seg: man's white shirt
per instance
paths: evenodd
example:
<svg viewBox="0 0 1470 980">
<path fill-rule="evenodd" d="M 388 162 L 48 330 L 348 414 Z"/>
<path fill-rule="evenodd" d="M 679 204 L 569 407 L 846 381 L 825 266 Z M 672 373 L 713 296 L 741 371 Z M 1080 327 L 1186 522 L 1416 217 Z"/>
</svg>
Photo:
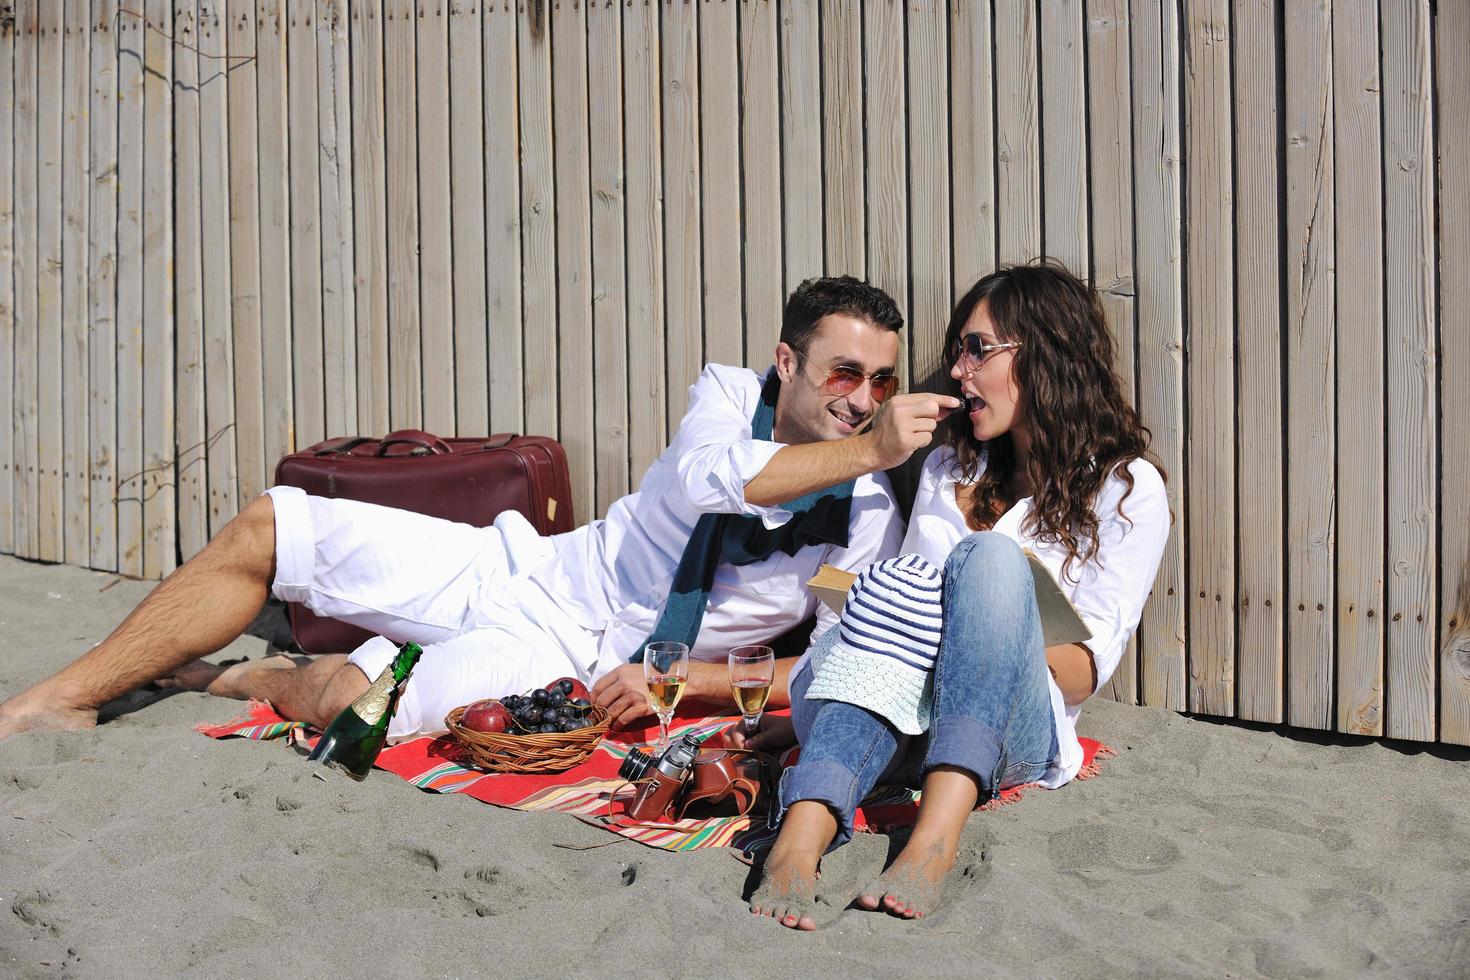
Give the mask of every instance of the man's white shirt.
<svg viewBox="0 0 1470 980">
<path fill-rule="evenodd" d="M 548 601 L 584 629 L 600 632 L 596 662 L 589 671 L 595 678 L 628 661 L 655 626 L 684 549 L 698 520 L 707 512 L 759 516 L 769 529 L 783 525 L 792 516 L 781 508 L 756 506 L 745 499 L 744 488 L 769 462 L 784 444 L 753 439 L 751 423 L 765 376 L 744 368 L 708 365 L 690 390 L 689 408 L 671 445 L 647 471 L 637 491 L 615 502 L 605 518 L 551 539 L 555 555 L 523 579 L 526 588 L 541 595 L 522 594 L 523 601 Z M 812 595 L 805 584 L 825 562 L 854 571 L 897 553 L 905 527 L 884 473 L 860 476 L 854 484 L 848 546 L 809 546 L 791 557 L 779 551 L 766 560 L 738 567 L 723 562 L 718 568 L 692 658 L 719 661 L 733 647 L 767 642 L 817 612 L 819 633 L 834 624 L 837 617 Z"/>
</svg>

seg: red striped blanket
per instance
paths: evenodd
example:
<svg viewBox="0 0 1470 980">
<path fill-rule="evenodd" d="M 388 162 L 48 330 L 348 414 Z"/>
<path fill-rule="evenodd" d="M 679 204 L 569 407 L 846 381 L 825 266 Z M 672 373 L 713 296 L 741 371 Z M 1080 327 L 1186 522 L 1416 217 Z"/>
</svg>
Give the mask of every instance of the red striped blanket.
<svg viewBox="0 0 1470 980">
<path fill-rule="evenodd" d="M 715 817 L 666 823 L 644 823 L 628 819 L 623 808 L 633 789 L 616 772 L 629 747 L 645 744 L 658 736 L 656 726 L 647 730 L 612 733 L 581 765 L 562 773 L 547 775 L 494 774 L 461 765 L 456 745 L 446 737 L 423 736 L 387 747 L 375 764 L 425 791 L 437 793 L 465 793 L 486 803 L 518 809 L 563 812 L 649 846 L 675 851 L 726 845 L 748 853 L 767 848 L 776 835 L 763 817 Z M 244 714 L 222 725 L 198 725 L 198 731 L 212 738 L 286 739 L 307 746 L 315 744 L 316 732 L 299 723 L 284 721 L 264 702 L 251 702 Z M 881 787 L 865 799 L 856 817 L 857 830 L 872 831 L 911 825 L 916 817 L 918 793 L 904 788 Z M 670 734 L 676 738 L 691 728 L 704 735 L 725 728 L 737 719 L 726 716 L 676 719 Z M 1084 764 L 1080 779 L 1095 775 L 1100 761 L 1112 752 L 1094 740 L 1083 738 Z M 1022 787 L 1007 790 L 987 807 L 1018 800 Z"/>
</svg>

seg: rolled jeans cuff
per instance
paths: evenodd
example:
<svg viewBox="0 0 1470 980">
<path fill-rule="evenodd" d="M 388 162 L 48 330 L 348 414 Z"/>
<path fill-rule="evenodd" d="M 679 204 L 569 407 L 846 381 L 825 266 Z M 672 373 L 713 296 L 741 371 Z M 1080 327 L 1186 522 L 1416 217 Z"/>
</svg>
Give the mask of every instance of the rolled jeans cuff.
<svg viewBox="0 0 1470 980">
<path fill-rule="evenodd" d="M 966 770 L 981 782 L 981 803 L 999 793 L 1003 762 L 1003 743 L 1001 737 L 984 723 L 965 715 L 945 715 L 934 719 L 929 734 L 929 743 L 923 767 L 925 773 L 938 766 L 948 766 Z"/>
<path fill-rule="evenodd" d="M 770 827 L 779 826 L 787 810 L 793 803 L 801 801 L 815 801 L 827 805 L 837 817 L 839 826 L 829 850 L 847 842 L 852 837 L 855 811 L 860 800 L 855 798 L 859 789 L 858 775 L 838 763 L 828 760 L 810 762 L 801 761 L 795 766 L 782 773 L 778 795 L 778 807 L 770 814 Z"/>
</svg>

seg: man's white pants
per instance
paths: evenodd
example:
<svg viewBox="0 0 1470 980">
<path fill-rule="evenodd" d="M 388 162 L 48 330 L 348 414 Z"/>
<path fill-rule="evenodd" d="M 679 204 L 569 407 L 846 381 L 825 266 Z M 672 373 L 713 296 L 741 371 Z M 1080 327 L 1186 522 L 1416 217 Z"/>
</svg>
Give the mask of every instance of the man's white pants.
<svg viewBox="0 0 1470 980">
<path fill-rule="evenodd" d="M 372 679 L 391 662 L 398 644 L 413 641 L 425 651 L 405 690 L 389 732 L 393 737 L 444 728 L 443 717 L 454 708 L 480 698 L 519 693 L 565 675 L 589 680 L 597 655 L 597 635 L 575 624 L 525 575 L 554 554 L 552 540 L 540 537 L 521 514 L 507 510 L 491 528 L 480 528 L 357 501 L 312 497 L 294 486 L 268 489 L 275 510 L 276 572 L 271 593 L 281 600 L 302 603 L 316 614 L 342 620 L 378 634 L 351 654 L 350 661 Z"/>
</svg>

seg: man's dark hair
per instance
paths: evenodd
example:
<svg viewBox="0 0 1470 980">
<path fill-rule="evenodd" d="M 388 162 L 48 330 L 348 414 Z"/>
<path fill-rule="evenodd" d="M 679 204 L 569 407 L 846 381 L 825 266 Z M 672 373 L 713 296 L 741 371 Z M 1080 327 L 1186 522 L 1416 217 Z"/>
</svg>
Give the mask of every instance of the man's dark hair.
<svg viewBox="0 0 1470 980">
<path fill-rule="evenodd" d="M 904 321 L 894 300 L 881 288 L 850 276 L 807 278 L 792 292 L 785 305 L 780 340 L 799 351 L 805 350 L 819 320 L 833 314 L 849 316 L 897 333 L 903 329 Z"/>
</svg>

